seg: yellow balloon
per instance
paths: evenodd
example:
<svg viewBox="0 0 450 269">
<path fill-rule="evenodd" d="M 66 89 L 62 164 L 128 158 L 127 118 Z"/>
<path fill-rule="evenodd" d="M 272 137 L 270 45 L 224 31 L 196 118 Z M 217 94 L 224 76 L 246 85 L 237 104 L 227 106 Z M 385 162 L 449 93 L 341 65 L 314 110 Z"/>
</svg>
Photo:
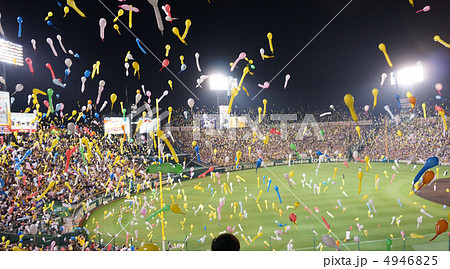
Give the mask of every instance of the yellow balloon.
<svg viewBox="0 0 450 269">
<path fill-rule="evenodd" d="M 444 127 L 444 128 L 447 132 L 447 125 L 445 117 L 445 112 L 441 110 L 442 111 L 438 111 L 438 113 L 441 117 L 443 121 Z"/>
<path fill-rule="evenodd" d="M 177 27 L 173 27 L 172 30 L 172 31 L 180 40 L 183 44 L 187 45 L 187 43 L 185 41 L 180 35 L 179 31 Z"/>
<path fill-rule="evenodd" d="M 274 51 L 272 41 L 273 36 L 271 32 L 270 31 L 267 35 L 268 40 L 269 42 L 269 46 L 270 50 L 272 53 L 272 55 Z"/>
<path fill-rule="evenodd" d="M 168 123 L 170 124 L 172 111 L 172 107 L 168 107 L 169 115 L 168 119 Z"/>
<path fill-rule="evenodd" d="M 172 204 L 171 204 L 170 208 L 173 213 L 177 213 L 186 214 L 182 212 L 181 213 L 181 209 L 179 205 L 175 203 L 174 203 Z"/>
<path fill-rule="evenodd" d="M 192 147 L 195 147 L 197 144 L 197 142 L 195 141 L 192 142 Z"/>
<path fill-rule="evenodd" d="M 86 17 L 84 13 L 77 7 L 75 1 L 73 0 L 67 0 L 67 5 L 74 9 L 80 16 L 85 17 Z"/>
<path fill-rule="evenodd" d="M 294 171 L 290 171 L 289 174 L 289 178 L 292 178 L 294 174 Z"/>
<path fill-rule="evenodd" d="M 260 107 L 258 107 L 259 121 L 260 124 L 261 122 L 261 116 L 262 108 Z"/>
<path fill-rule="evenodd" d="M 49 12 L 48 13 L 44 20 L 47 21 L 51 16 L 52 18 L 53 14 L 51 11 Z"/>
<path fill-rule="evenodd" d="M 387 55 L 386 47 L 384 43 L 380 43 L 378 47 L 380 51 L 382 51 L 385 57 L 387 62 L 388 62 L 388 65 L 392 68 L 393 66 L 388 54 Z"/>
<path fill-rule="evenodd" d="M 424 116 L 425 119 L 426 117 L 426 103 L 422 103 L 423 112 Z"/>
<path fill-rule="evenodd" d="M 121 34 L 119 30 L 119 26 L 116 24 L 114 24 L 113 27 L 118 33 L 120 36 Z"/>
<path fill-rule="evenodd" d="M 406 94 L 407 98 L 409 98 L 413 95 L 412 94 L 409 90 Z"/>
<path fill-rule="evenodd" d="M 399 130 L 398 129 L 397 134 L 400 138 L 402 136 L 402 132 Z"/>
<path fill-rule="evenodd" d="M 344 97 L 344 101 L 347 106 L 349 109 L 353 120 L 357 123 L 358 119 L 354 109 L 354 97 L 352 95 L 348 94 L 347 93 Z"/>
<path fill-rule="evenodd" d="M 355 128 L 358 134 L 358 137 L 361 138 L 360 127 L 361 126 L 356 126 Z"/>
<path fill-rule="evenodd" d="M 264 104 L 263 109 L 263 115 L 267 114 L 266 113 L 266 109 L 267 101 L 266 99 L 263 99 L 263 106 Z"/>
<path fill-rule="evenodd" d="M 374 95 L 373 109 L 376 107 L 377 103 L 377 101 L 378 89 L 374 88 L 372 91 L 373 97 Z"/>
<path fill-rule="evenodd" d="M 359 181 L 358 194 L 360 194 L 361 190 L 361 184 L 363 176 L 363 173 L 360 171 L 358 171 L 358 175 L 357 173 Z"/>
<path fill-rule="evenodd" d="M 168 57 L 169 56 L 169 52 L 171 48 L 171 47 L 168 43 L 165 47 L 166 51 L 165 52 L 165 57 Z"/>
<path fill-rule="evenodd" d="M 186 37 L 188 33 L 188 31 L 191 25 L 191 20 L 187 19 L 185 22 L 185 26 L 186 26 L 185 30 L 181 38 L 184 40 Z"/>
<path fill-rule="evenodd" d="M 172 81 L 170 80 L 168 80 L 168 84 L 171 89 L 172 90 L 173 90 Z"/>
<path fill-rule="evenodd" d="M 410 234 L 411 238 L 415 239 L 418 238 L 425 238 L 425 236 L 419 234 L 413 233 Z"/>
<path fill-rule="evenodd" d="M 113 110 L 113 106 L 117 99 L 117 95 L 114 93 L 110 95 L 111 105 L 111 111 Z"/>
<path fill-rule="evenodd" d="M 148 242 L 150 243 L 146 243 L 141 246 L 136 250 L 141 251 L 160 251 L 159 245 L 158 247 L 156 244 L 152 243 Z"/>
<path fill-rule="evenodd" d="M 118 12 L 117 18 L 116 16 L 113 21 L 114 22 L 116 22 L 119 18 L 121 16 L 124 14 L 124 10 L 123 9 L 119 9 Z"/>
<path fill-rule="evenodd" d="M 63 10 L 64 12 L 64 16 L 62 17 L 64 17 L 68 14 L 69 10 L 69 7 L 67 6 L 65 6 Z"/>
<path fill-rule="evenodd" d="M 438 42 L 444 46 L 448 48 L 450 48 L 450 44 L 442 40 L 439 35 L 435 35 L 434 37 L 434 41 Z"/>
<path fill-rule="evenodd" d="M 140 72 L 139 74 L 140 67 L 138 62 L 134 61 L 132 64 L 132 66 L 134 69 L 134 74 L 135 76 L 137 72 L 138 73 L 138 77 L 140 80 Z"/>
<path fill-rule="evenodd" d="M 232 104 L 234 99 L 237 95 L 239 91 L 238 88 L 234 87 L 231 91 L 231 97 L 229 102 L 228 111 L 227 113 L 229 114 L 231 111 Z"/>
<path fill-rule="evenodd" d="M 39 89 L 35 88 L 33 88 L 33 96 L 32 94 L 33 99 L 37 98 L 37 96 L 38 94 L 47 95 L 47 93 Z"/>
<path fill-rule="evenodd" d="M 136 134 L 141 126 L 142 126 L 143 122 L 140 118 L 137 124 L 136 130 L 134 136 L 136 136 Z"/>
</svg>

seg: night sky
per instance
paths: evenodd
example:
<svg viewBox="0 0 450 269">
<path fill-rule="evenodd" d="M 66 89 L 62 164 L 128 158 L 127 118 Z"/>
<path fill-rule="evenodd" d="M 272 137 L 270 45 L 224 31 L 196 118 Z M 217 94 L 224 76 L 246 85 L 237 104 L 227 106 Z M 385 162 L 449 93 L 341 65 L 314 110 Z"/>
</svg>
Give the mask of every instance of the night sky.
<svg viewBox="0 0 450 269">
<path fill-rule="evenodd" d="M 329 105 L 344 106 L 343 97 L 347 92 L 355 96 L 355 107 L 373 103 L 372 88 L 379 88 L 377 112 L 382 113 L 385 104 L 395 107 L 396 88 L 387 82 L 379 89 L 382 72 L 388 73 L 421 62 L 425 68 L 425 80 L 413 86 L 418 104 L 426 101 L 429 105 L 440 104 L 435 99 L 436 92 L 434 85 L 439 82 L 444 85 L 443 97 L 450 98 L 450 50 L 432 39 L 439 34 L 444 41 L 450 42 L 450 5 L 447 0 L 414 1 L 414 7 L 406 0 L 379 0 L 375 1 L 353 0 L 276 1 L 246 0 L 198 0 L 158 1 L 165 29 L 163 37 L 157 26 L 153 8 L 146 0 L 119 1 L 113 0 L 75 0 L 77 5 L 88 17 L 81 17 L 71 8 L 65 19 L 63 8 L 58 6 L 58 1 L 65 7 L 65 1 L 1 0 L 1 21 L 7 40 L 24 45 L 24 56 L 32 59 L 35 72 L 32 76 L 26 64 L 22 67 L 6 66 L 7 89 L 12 93 L 17 82 L 24 85 L 24 90 L 16 94 L 12 111 L 24 110 L 33 87 L 46 91 L 50 86 L 60 98 L 54 97 L 54 104 L 61 102 L 65 104 L 64 113 L 85 105 L 90 98 L 95 104 L 99 79 L 107 81 L 99 106 L 114 92 L 119 96 L 114 111 L 119 115 L 120 101 L 126 101 L 126 91 L 129 103 L 134 101 L 135 91 L 143 85 L 152 92 L 152 104 L 167 88 L 170 92 L 160 106 L 187 107 L 187 98 L 194 98 L 197 106 L 216 106 L 216 94 L 209 91 L 209 82 L 205 81 L 202 88 L 196 88 L 196 81 L 200 76 L 219 72 L 240 79 L 245 62 L 240 62 L 234 72 L 230 73 L 229 63 L 234 61 L 241 52 L 246 52 L 248 58 L 253 60 L 256 67 L 253 76 L 247 75 L 243 85 L 250 92 L 249 97 L 242 90 L 233 103 L 239 107 L 257 109 L 265 98 L 269 101 L 269 108 L 281 109 L 288 106 L 309 111 L 329 111 Z M 141 11 L 133 14 L 133 27 L 128 32 L 128 11 L 119 19 L 120 35 L 114 30 L 112 22 L 120 4 L 133 5 Z M 57 78 L 64 79 L 65 58 L 71 58 L 73 62 L 65 90 L 52 84 L 50 72 L 44 65 L 50 62 Z M 140 80 L 134 75 L 130 62 L 129 77 L 125 76 L 124 59 L 128 50 L 140 65 Z M 87 79 L 85 92 L 81 94 L 81 75 L 97 61 L 101 62 L 99 75 Z M 171 32 L 174 25 L 184 32 L 186 19 L 193 21 L 186 38 L 187 47 Z M 263 47 L 266 55 L 271 55 L 267 38 L 267 32 L 273 33 L 274 58 L 262 60 L 258 52 Z M 170 44 L 169 67 L 173 74 L 166 70 L 159 72 L 164 57 L 166 44 Z M 62 51 L 56 38 L 59 33 L 62 37 L 65 48 L 79 54 L 80 60 Z M 161 7 L 170 3 L 172 17 L 179 18 L 171 23 L 164 20 L 165 15 Z M 378 48 L 379 43 L 385 43 L 394 68 L 389 67 L 382 52 Z M 99 18 L 107 19 L 104 42 L 99 37 Z M 156 57 L 142 53 L 135 41 L 136 35 Z M 18 38 L 17 16 L 24 18 L 22 38 Z M 312 38 L 350 2 L 348 6 L 305 48 Z M 55 57 L 46 41 L 51 36 L 59 56 Z M 272 81 L 270 87 L 254 98 L 264 81 Z M 177 75 L 181 65 L 179 55 L 185 56 L 186 71 Z M 197 51 L 200 55 L 201 74 L 196 68 L 194 55 Z M 44 19 L 50 10 L 54 15 L 49 19 L 57 29 L 47 25 Z M 285 74 L 291 75 L 287 89 L 283 89 Z M 37 52 L 33 51 L 30 41 L 33 37 L 37 42 Z M 428 12 L 414 13 L 427 5 L 432 9 Z M 173 92 L 167 85 L 169 79 L 173 81 Z M 398 86 L 404 93 L 412 88 Z M 109 106 L 103 112 L 109 112 Z"/>
</svg>

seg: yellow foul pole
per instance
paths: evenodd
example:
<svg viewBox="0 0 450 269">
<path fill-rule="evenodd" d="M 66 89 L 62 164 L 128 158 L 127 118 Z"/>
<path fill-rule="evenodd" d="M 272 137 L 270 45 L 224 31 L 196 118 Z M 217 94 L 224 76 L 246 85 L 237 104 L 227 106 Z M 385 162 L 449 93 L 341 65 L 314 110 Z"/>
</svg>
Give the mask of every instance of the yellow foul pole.
<svg viewBox="0 0 450 269">
<path fill-rule="evenodd" d="M 162 230 L 162 250 L 165 251 L 165 242 L 164 223 L 164 219 L 163 221 L 164 215 L 163 211 L 160 212 L 162 225 L 161 224 Z M 163 207 L 163 197 L 162 178 L 162 174 L 163 173 L 159 172 L 159 180 L 160 194 L 161 206 L 161 210 Z M 157 130 L 160 130 L 159 113 L 159 107 L 158 103 L 159 101 L 157 97 L 156 101 L 156 105 L 157 125 Z M 158 150 L 158 160 L 161 159 L 161 153 L 159 149 Z M 158 135 L 158 147 L 160 143 L 160 139 Z"/>
</svg>

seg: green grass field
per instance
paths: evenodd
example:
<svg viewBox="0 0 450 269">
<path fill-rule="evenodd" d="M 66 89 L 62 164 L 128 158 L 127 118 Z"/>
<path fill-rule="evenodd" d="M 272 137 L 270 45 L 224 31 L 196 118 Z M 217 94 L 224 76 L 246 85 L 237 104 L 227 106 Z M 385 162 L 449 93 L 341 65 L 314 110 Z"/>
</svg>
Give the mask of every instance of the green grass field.
<svg viewBox="0 0 450 269">
<path fill-rule="evenodd" d="M 164 212 L 166 241 L 181 243 L 192 233 L 187 242 L 187 250 L 209 250 L 212 239 L 211 233 L 215 238 L 229 226 L 234 227 L 241 244 L 241 250 L 286 250 L 288 242 L 293 239 L 292 243 L 295 250 L 313 250 L 314 242 L 317 247 L 323 235 L 329 233 L 322 220 L 322 215 L 331 227 L 331 236 L 341 241 L 341 250 L 357 250 L 358 244 L 353 241 L 353 237 L 357 235 L 361 238 L 360 250 L 386 250 L 385 240 L 392 234 L 392 250 L 407 250 L 448 250 L 448 233 L 441 234 L 432 242 L 428 241 L 435 235 L 435 223 L 439 218 L 448 219 L 448 210 L 441 205 L 430 202 L 414 195 L 408 198 L 412 180 L 422 165 L 411 171 L 412 165 L 401 164 L 395 179 L 390 183 L 393 174 L 392 163 L 371 163 L 373 168 L 366 172 L 365 163 L 349 163 L 349 169 L 342 163 L 325 163 L 320 166 L 317 177 L 316 172 L 317 164 L 307 164 L 262 168 L 255 175 L 255 169 L 230 173 L 228 184 L 232 183 L 233 193 L 223 194 L 217 180 L 213 181 L 209 175 L 203 179 L 186 180 L 169 190 L 170 186 L 163 191 L 164 203 L 172 204 L 172 197 L 186 214 L 176 214 L 170 211 Z M 136 210 L 136 218 L 131 210 L 123 215 L 121 225 L 117 223 L 120 204 L 127 209 L 130 204 L 123 198 L 96 209 L 84 224 L 91 233 L 98 226 L 104 243 L 113 242 L 108 234 L 118 234 L 115 243 L 120 246 L 126 242 L 126 232 L 130 233 L 130 242 L 137 229 L 139 238 L 134 240 L 133 245 L 137 247 L 144 241 L 148 243 L 149 233 L 154 243 L 161 245 L 161 222 L 157 223 L 158 215 L 150 220 L 151 230 L 144 220 L 152 211 L 144 217 Z M 315 194 L 308 186 L 302 187 L 303 172 L 306 174 L 306 183 L 312 182 L 311 186 L 321 183 L 320 194 Z M 285 230 L 275 222 L 291 226 L 290 231 L 280 236 L 281 240 L 274 240 L 276 229 Z M 209 207 L 218 208 L 220 197 L 227 197 L 221 212 L 222 219 L 219 221 L 217 213 Z M 239 219 L 240 205 L 235 211 L 231 204 L 241 201 L 248 218 Z M 283 175 L 294 170 L 293 180 L 297 183 L 290 188 Z M 372 198 L 377 214 L 369 218 L 367 202 Z M 363 172 L 362 187 L 359 195 L 357 173 L 360 166 Z M 345 232 L 352 225 L 351 242 L 343 243 Z M 291 212 L 297 215 L 297 228 L 289 219 Z M 263 235 L 252 242 L 248 239 L 256 236 L 261 225 Z M 380 175 L 379 190 L 375 190 L 375 174 Z M 425 235 L 424 239 L 412 239 L 410 233 Z M 263 190 L 258 202 L 262 211 L 258 207 L 256 201 L 250 194 L 257 198 L 259 190 Z M 395 222 L 391 224 L 393 216 L 402 218 L 398 227 Z M 193 207 L 198 208 L 201 203 L 205 208 L 194 215 Z M 104 219 L 104 211 L 110 212 L 115 209 L 114 215 Z M 422 207 L 435 218 L 428 217 L 420 213 Z M 423 215 L 423 222 L 417 230 L 417 218 Z M 274 188 L 276 184 L 283 202 L 281 204 Z M 227 174 L 221 174 L 221 183 L 227 182 Z M 153 193 L 148 190 L 145 194 L 150 202 Z M 269 177 L 273 180 L 267 193 L 267 186 Z M 247 182 L 238 182 L 236 175 L 242 177 Z M 193 187 L 200 183 L 204 192 Z M 137 196 L 141 198 L 141 207 L 144 202 L 141 191 Z M 294 210 L 295 201 L 300 201 L 300 206 Z M 337 167 L 336 179 L 333 180 L 334 167 Z M 160 208 L 160 201 L 153 200 L 156 207 Z M 405 232 L 406 242 L 401 237 L 401 230 Z M 358 230 L 357 223 L 364 225 L 364 229 Z M 204 245 L 198 240 L 206 235 Z M 343 207 L 336 207 L 339 198 Z M 211 187 L 217 192 L 212 198 Z M 305 205 L 310 209 L 313 215 L 304 209 Z M 312 225 L 318 234 L 317 237 L 312 231 Z M 282 213 L 272 207 L 273 202 Z M 183 189 L 187 200 L 177 198 L 183 197 Z M 322 250 L 335 250 L 325 246 Z M 248 245 L 242 237 L 242 234 L 247 238 Z M 258 189 L 257 177 L 261 178 Z M 441 167 L 440 178 L 445 169 Z M 369 197 L 361 202 L 365 194 Z M 217 215 L 210 218 L 212 211 Z M 402 207 L 398 204 L 397 198 L 401 201 Z M 387 171 L 389 179 L 383 174 Z M 267 177 L 263 185 L 263 176 Z M 187 212 L 183 206 L 187 203 Z M 320 209 L 318 214 L 314 207 Z M 367 229 L 367 237 L 363 231 Z M 179 190 L 182 195 L 177 197 Z M 185 218 L 184 227 L 181 223 Z M 327 211 L 335 217 L 330 217 Z M 237 224 L 242 226 L 242 232 Z M 344 196 L 343 191 L 349 196 Z"/>
</svg>

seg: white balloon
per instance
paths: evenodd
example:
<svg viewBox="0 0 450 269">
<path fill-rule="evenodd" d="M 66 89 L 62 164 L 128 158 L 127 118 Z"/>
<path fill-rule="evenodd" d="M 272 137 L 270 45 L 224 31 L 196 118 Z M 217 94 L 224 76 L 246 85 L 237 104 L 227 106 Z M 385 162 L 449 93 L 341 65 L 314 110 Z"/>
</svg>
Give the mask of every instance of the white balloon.
<svg viewBox="0 0 450 269">
<path fill-rule="evenodd" d="M 289 79 L 290 79 L 290 75 L 288 73 L 285 77 L 285 80 L 284 89 L 286 89 Z"/>
<path fill-rule="evenodd" d="M 128 72 L 129 67 L 129 63 L 127 62 L 125 62 L 124 66 L 126 69 L 126 76 L 130 75 L 129 74 L 129 70 Z"/>
<path fill-rule="evenodd" d="M 135 104 L 137 105 L 138 104 L 142 97 L 143 96 L 139 93 L 140 94 L 136 94 L 135 99 Z"/>
<path fill-rule="evenodd" d="M 161 16 L 160 12 L 158 8 L 158 0 L 147 0 L 153 7 L 155 15 L 157 22 L 158 29 L 162 32 L 160 33 L 163 34 L 164 28 L 164 27 Z"/>
<path fill-rule="evenodd" d="M 201 71 L 200 64 L 199 63 L 199 59 L 200 55 L 197 51 L 197 53 L 195 53 L 196 63 L 197 68 L 200 73 Z"/>
<path fill-rule="evenodd" d="M 15 87 L 15 91 L 19 92 L 23 90 L 24 86 L 23 85 L 19 83 L 19 85 L 18 83 Z"/>
<path fill-rule="evenodd" d="M 67 126 L 67 129 L 72 133 L 74 133 L 75 129 L 75 124 L 73 122 L 69 122 Z"/>
<path fill-rule="evenodd" d="M 188 106 L 192 109 L 195 103 L 193 98 L 189 98 L 187 101 Z"/>
<path fill-rule="evenodd" d="M 70 58 L 66 58 L 65 60 L 65 64 L 69 69 L 72 65 L 72 60 Z"/>
<path fill-rule="evenodd" d="M 63 52 L 67 54 L 67 52 L 62 42 L 62 37 L 59 35 L 56 36 L 59 42 L 60 46 L 63 51 Z"/>
<path fill-rule="evenodd" d="M 35 52 L 36 52 L 36 43 L 35 39 L 31 39 L 32 46 Z"/>
<path fill-rule="evenodd" d="M 102 40 L 103 42 L 104 38 L 104 31 L 107 23 L 105 18 L 101 18 L 99 21 L 100 31 L 100 37 Z"/>
<path fill-rule="evenodd" d="M 36 224 L 32 224 L 29 229 L 30 229 L 30 234 L 35 235 L 36 235 L 38 230 L 38 226 Z"/>
<path fill-rule="evenodd" d="M 83 93 L 85 89 L 85 86 L 86 78 L 87 77 L 83 76 L 81 78 L 82 85 L 81 86 L 81 92 Z"/>
<path fill-rule="evenodd" d="M 100 112 L 105 108 L 108 103 L 108 101 L 104 101 L 104 102 L 101 107 L 99 111 Z"/>
</svg>

